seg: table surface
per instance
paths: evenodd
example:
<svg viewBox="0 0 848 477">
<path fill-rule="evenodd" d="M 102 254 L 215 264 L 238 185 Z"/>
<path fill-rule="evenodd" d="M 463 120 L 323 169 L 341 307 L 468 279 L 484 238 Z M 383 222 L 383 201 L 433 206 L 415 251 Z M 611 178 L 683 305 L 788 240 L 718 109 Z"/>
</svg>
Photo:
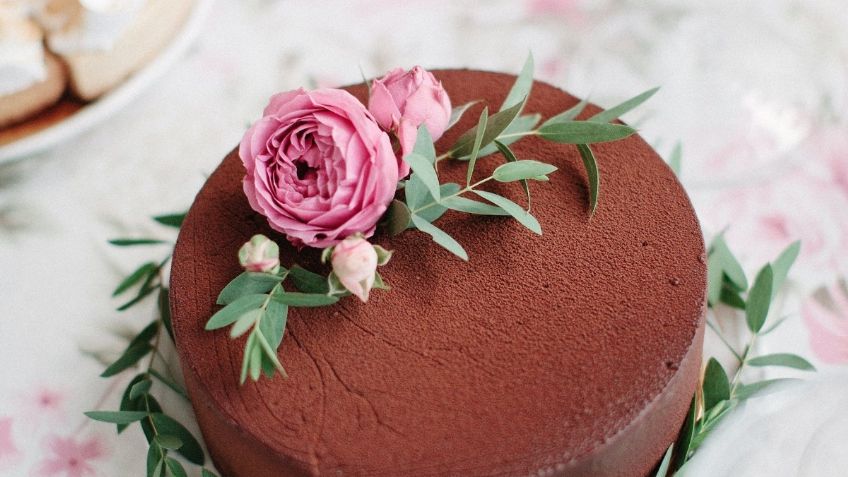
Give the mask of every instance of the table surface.
<svg viewBox="0 0 848 477">
<path fill-rule="evenodd" d="M 537 77 L 607 107 L 658 84 L 663 89 L 645 106 L 625 117 L 666 158 L 679 140 L 683 147 L 681 179 L 692 197 L 708 239 L 723 230 L 732 249 L 738 253 L 749 276 L 797 238 L 803 241 L 802 251 L 787 288 L 771 318 L 788 317 L 784 325 L 757 342 L 757 353 L 794 352 L 812 361 L 820 371 L 787 398 L 764 396 L 757 415 L 742 413 L 711 440 L 691 465 L 693 475 L 759 475 L 764 467 L 716 470 L 715 462 L 739 441 L 733 430 L 743 429 L 785 444 L 748 450 L 747 461 L 773 463 L 777 475 L 835 475 L 846 462 L 833 459 L 833 424 L 840 398 L 848 397 L 848 293 L 842 281 L 848 274 L 848 33 L 848 21 L 840 1 L 645 1 L 507 0 L 468 2 L 334 0 L 330 1 L 218 0 L 196 45 L 158 84 L 98 128 L 45 154 L 0 168 L 0 296 L 5 310 L 0 325 L 0 476 L 70 476 L 143 475 L 146 447 L 142 434 L 134 430 L 115 437 L 113 427 L 89 422 L 81 413 L 94 408 L 115 409 L 126 379 L 101 380 L 102 362 L 118 356 L 128 337 L 155 314 L 152 302 L 120 314 L 110 294 L 115 284 L 141 261 L 161 257 L 168 248 L 118 249 L 105 243 L 108 238 L 143 235 L 174 239 L 172 230 L 149 221 L 151 215 L 184 210 L 215 166 L 236 143 L 272 93 L 305 85 L 335 86 L 360 81 L 359 67 L 373 77 L 395 66 L 460 67 L 517 72 L 530 49 L 536 58 Z M 743 319 L 725 311 L 711 317 L 736 346 L 744 346 Z M 731 357 L 711 331 L 707 337 L 707 352 L 732 365 Z M 191 422 L 189 407 L 178 398 L 165 397 L 162 404 Z M 749 377 L 803 376 L 793 371 L 756 370 Z M 788 429 L 793 429 L 792 446 L 785 445 Z"/>
</svg>

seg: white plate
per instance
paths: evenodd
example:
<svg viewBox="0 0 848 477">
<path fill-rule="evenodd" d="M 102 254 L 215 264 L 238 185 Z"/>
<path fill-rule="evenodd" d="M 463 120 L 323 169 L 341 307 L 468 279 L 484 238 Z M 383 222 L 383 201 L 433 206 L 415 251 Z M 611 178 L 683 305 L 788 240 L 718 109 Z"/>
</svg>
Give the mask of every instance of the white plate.
<svg viewBox="0 0 848 477">
<path fill-rule="evenodd" d="M 150 63 L 103 97 L 85 106 L 67 118 L 43 130 L 0 147 L 0 164 L 28 157 L 47 150 L 90 129 L 123 108 L 164 74 L 185 52 L 198 35 L 214 0 L 196 0 L 196 4 L 182 29 L 167 47 Z"/>
</svg>

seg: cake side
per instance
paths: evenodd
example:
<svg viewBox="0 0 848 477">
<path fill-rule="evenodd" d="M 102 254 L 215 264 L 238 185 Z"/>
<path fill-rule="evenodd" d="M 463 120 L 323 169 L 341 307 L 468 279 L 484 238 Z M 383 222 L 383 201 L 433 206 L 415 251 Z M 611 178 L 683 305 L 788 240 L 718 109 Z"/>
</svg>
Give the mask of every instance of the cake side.
<svg viewBox="0 0 848 477">
<path fill-rule="evenodd" d="M 604 183 L 602 204 L 593 219 L 587 218 L 585 180 L 574 148 L 527 139 L 513 145 L 519 157 L 545 159 L 561 167 L 549 184 L 533 185 L 534 211 L 545 231 L 541 239 L 499 218 L 468 218 L 448 213 L 439 224 L 465 245 L 473 261 L 464 264 L 419 236 L 408 234 L 391 239 L 391 249 L 417 259 L 394 263 L 383 272 L 388 282 L 399 285 L 389 294 L 375 294 L 367 308 L 350 301 L 326 311 L 300 310 L 291 316 L 281 356 L 292 378 L 238 387 L 238 358 L 244 343 L 201 331 L 213 311 L 215 294 L 239 271 L 233 253 L 253 232 L 276 236 L 248 206 L 239 186 L 244 171 L 232 153 L 204 187 L 187 218 L 175 252 L 172 284 L 174 325 L 181 358 L 203 431 L 217 464 L 228 475 L 318 475 L 336 472 L 353 475 L 523 475 L 541 470 L 576 475 L 646 475 L 676 434 L 698 379 L 705 283 L 704 248 L 698 224 L 684 191 L 668 169 L 644 141 L 637 137 L 596 148 Z M 492 73 L 446 71 L 437 73 L 456 104 L 482 97 L 496 107 L 514 77 Z M 577 102 L 576 98 L 537 82 L 527 108 L 547 117 Z M 258 446 L 269 464 L 245 474 L 228 467 L 241 453 L 222 450 L 244 443 L 246 453 Z M 480 105 L 438 143 L 443 149 L 472 124 Z M 481 175 L 491 171 L 497 161 L 492 156 L 478 162 Z M 521 202 L 521 191 L 504 187 L 496 191 Z M 448 176 L 462 172 L 448 164 L 439 171 Z M 364 100 L 364 86 L 350 90 Z M 285 250 L 285 259 L 294 260 L 294 250 Z"/>
</svg>

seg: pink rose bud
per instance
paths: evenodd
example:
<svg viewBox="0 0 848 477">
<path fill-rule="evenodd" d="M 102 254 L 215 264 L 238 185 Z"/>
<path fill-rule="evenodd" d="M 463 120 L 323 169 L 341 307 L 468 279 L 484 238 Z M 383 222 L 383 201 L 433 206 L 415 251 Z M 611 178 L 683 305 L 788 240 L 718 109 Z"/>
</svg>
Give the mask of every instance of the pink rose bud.
<svg viewBox="0 0 848 477">
<path fill-rule="evenodd" d="M 334 247 L 331 254 L 331 262 L 334 273 L 344 287 L 353 294 L 360 298 L 363 302 L 367 302 L 370 291 L 374 284 L 379 258 L 374 246 L 358 234 L 347 238 Z"/>
<path fill-rule="evenodd" d="M 448 125 L 451 114 L 451 103 L 447 93 L 431 73 L 419 66 L 415 66 L 407 72 L 400 68 L 391 71 L 383 77 L 372 82 L 368 109 L 382 128 L 395 134 L 398 139 L 401 149 L 399 159 L 400 177 L 405 177 L 409 172 L 409 166 L 401 159 L 413 150 L 417 136 L 417 129 L 424 124 L 434 141 L 440 138 Z"/>
<path fill-rule="evenodd" d="M 276 273 L 280 270 L 279 252 L 279 248 L 277 244 L 264 235 L 256 234 L 239 249 L 239 258 L 240 264 L 249 272 Z"/>
</svg>

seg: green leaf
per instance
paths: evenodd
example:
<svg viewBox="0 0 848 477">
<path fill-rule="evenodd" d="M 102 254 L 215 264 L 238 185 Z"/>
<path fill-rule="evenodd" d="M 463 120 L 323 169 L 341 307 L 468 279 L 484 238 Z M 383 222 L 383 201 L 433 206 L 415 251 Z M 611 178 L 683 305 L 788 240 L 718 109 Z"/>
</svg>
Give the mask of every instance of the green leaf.
<svg viewBox="0 0 848 477">
<path fill-rule="evenodd" d="M 165 470 L 166 466 L 164 462 L 164 459 L 160 459 L 157 463 L 153 470 L 152 477 L 167 477 L 166 472 Z"/>
<path fill-rule="evenodd" d="M 142 343 L 148 343 L 157 333 L 159 324 L 158 320 L 155 320 L 150 323 L 131 340 L 128 347 L 132 347 L 138 345 Z"/>
<path fill-rule="evenodd" d="M 216 474 L 204 468 L 205 469 L 202 469 L 201 477 L 218 477 Z"/>
<path fill-rule="evenodd" d="M 580 158 L 583 159 L 583 168 L 586 169 L 586 177 L 588 181 L 589 189 L 589 215 L 594 215 L 598 207 L 598 197 L 601 192 L 601 173 L 598 169 L 598 162 L 595 158 L 595 154 L 587 144 L 577 144 L 577 151 L 580 152 Z"/>
<path fill-rule="evenodd" d="M 287 320 L 288 310 L 288 306 L 277 301 L 271 300 L 269 302 L 264 315 L 261 320 L 259 328 L 260 332 L 266 337 L 269 343 L 274 349 L 278 348 L 282 340 Z"/>
<path fill-rule="evenodd" d="M 244 384 L 246 380 L 249 369 L 250 361 L 255 346 L 259 346 L 256 342 L 255 336 L 257 335 L 255 333 L 251 333 L 248 338 L 245 344 L 245 348 L 243 353 L 242 366 L 240 376 L 240 383 Z"/>
<path fill-rule="evenodd" d="M 444 130 L 447 130 L 451 128 L 458 123 L 461 118 L 466 111 L 472 106 L 480 102 L 479 100 L 475 101 L 472 101 L 459 106 L 453 108 L 451 114 L 448 124 Z"/>
<path fill-rule="evenodd" d="M 720 301 L 736 309 L 745 310 L 746 306 L 745 300 L 741 296 L 738 292 L 732 289 L 727 286 L 722 286 L 720 294 Z"/>
<path fill-rule="evenodd" d="M 217 299 L 216 303 L 220 305 L 226 305 L 231 303 L 245 295 L 264 294 L 269 292 L 284 279 L 277 275 L 266 273 L 243 272 L 235 278 L 222 290 Z"/>
<path fill-rule="evenodd" d="M 718 235 L 713 241 L 711 248 L 711 255 L 715 254 L 719 260 L 718 265 L 730 281 L 737 289 L 737 291 L 745 291 L 748 287 L 748 282 L 743 269 L 740 264 L 727 245 L 722 235 Z"/>
<path fill-rule="evenodd" d="M 418 130 L 417 135 L 416 142 L 413 149 L 413 153 L 417 154 L 427 160 L 432 166 L 436 160 L 436 153 L 433 140 L 426 126 L 422 125 Z"/>
<path fill-rule="evenodd" d="M 495 140 L 505 145 L 509 145 L 527 136 L 531 135 L 536 125 L 541 120 L 541 115 L 535 114 L 518 116 Z M 478 157 L 484 157 L 499 151 L 494 141 L 479 150 Z"/>
<path fill-rule="evenodd" d="M 258 338 L 259 334 L 257 333 L 253 335 L 256 336 L 256 344 L 251 348 L 251 352 L 249 356 L 249 372 L 250 376 L 253 381 L 258 381 L 261 371 L 261 367 L 263 359 L 262 347 L 258 342 Z"/>
<path fill-rule="evenodd" d="M 801 244 L 799 240 L 789 245 L 779 256 L 774 262 L 772 266 L 773 270 L 773 277 L 772 298 L 780 290 L 788 275 L 789 271 L 800 253 Z"/>
<path fill-rule="evenodd" d="M 584 99 L 579 102 L 574 106 L 563 112 L 550 118 L 542 124 L 542 127 L 562 123 L 572 122 L 585 108 L 588 103 L 588 101 Z"/>
<path fill-rule="evenodd" d="M 524 100 L 522 102 L 488 117 L 488 110 L 487 113 L 487 121 L 485 125 L 480 147 L 486 146 L 501 135 L 517 117 L 524 105 Z M 461 159 L 471 154 L 477 135 L 479 123 L 478 125 L 463 134 L 450 151 L 450 156 L 454 158 Z"/>
<path fill-rule="evenodd" d="M 471 214 L 480 215 L 504 216 L 509 214 L 499 207 L 458 196 L 445 198 L 440 203 L 449 209 Z"/>
<path fill-rule="evenodd" d="M 177 437 L 163 434 L 159 434 L 155 436 L 154 440 L 161 448 L 172 450 L 176 450 L 180 448 L 183 444 L 181 440 Z"/>
<path fill-rule="evenodd" d="M 621 103 L 613 107 L 599 113 L 591 117 L 589 121 L 601 123 L 607 123 L 618 118 L 642 104 L 655 94 L 659 89 L 659 87 L 655 87 Z"/>
<path fill-rule="evenodd" d="M 439 182 L 438 177 L 431 161 L 424 157 L 416 153 L 412 153 L 405 156 L 403 160 L 409 164 L 414 174 L 424 185 L 432 196 L 437 200 L 440 198 L 439 191 Z M 426 130 L 426 127 L 422 127 L 421 130 Z M 414 180 L 414 177 L 409 179 Z"/>
<path fill-rule="evenodd" d="M 165 459 L 165 462 L 173 477 L 187 477 L 186 471 L 180 462 L 170 457 Z"/>
<path fill-rule="evenodd" d="M 507 145 L 497 140 L 493 142 L 495 146 L 501 153 L 505 159 L 509 163 L 514 163 L 518 161 L 515 155 L 512 151 Z M 531 195 L 529 187 L 529 184 L 527 180 L 520 180 L 520 182 L 527 198 L 527 210 L 529 211 L 531 207 Z"/>
<path fill-rule="evenodd" d="M 748 295 L 746 306 L 746 319 L 749 329 L 756 334 L 762 329 L 767 317 L 770 305 L 773 280 L 773 274 L 771 265 L 767 265 L 760 270 Z"/>
<path fill-rule="evenodd" d="M 178 452 L 186 458 L 190 462 L 197 465 L 203 465 L 205 460 L 203 451 L 199 443 L 191 433 L 181 424 L 172 418 L 162 413 L 155 413 L 150 415 L 158 434 L 173 435 L 182 441 L 183 445 L 179 448 Z"/>
<path fill-rule="evenodd" d="M 148 343 L 144 342 L 128 347 L 121 356 L 101 373 L 100 377 L 111 377 L 133 366 L 153 349 Z"/>
<path fill-rule="evenodd" d="M 466 187 L 470 185 L 481 145 L 482 145 L 483 138 L 488 121 L 488 108 L 484 108 L 480 116 L 473 144 L 469 157 L 469 163 L 467 167 Z"/>
<path fill-rule="evenodd" d="M 420 210 L 415 214 L 432 223 L 443 215 L 448 209 L 440 204 L 436 204 Z M 446 183 L 441 185 L 440 192 L 441 197 L 446 197 L 453 196 L 459 192 L 460 188 L 459 184 L 453 183 Z M 428 204 L 435 202 L 429 194 L 426 195 Z"/>
<path fill-rule="evenodd" d="M 674 445 L 672 444 L 668 449 L 664 455 L 657 472 L 655 477 L 668 477 L 669 468 L 671 463 L 671 458 L 673 453 Z"/>
<path fill-rule="evenodd" d="M 266 294 L 254 294 L 243 296 L 216 312 L 207 322 L 205 328 L 207 330 L 215 330 L 230 325 L 240 318 L 243 314 L 253 309 L 258 308 L 263 305 L 268 297 Z"/>
<path fill-rule="evenodd" d="M 160 287 L 157 303 L 162 323 L 164 326 L 172 341 L 174 341 L 174 337 L 171 318 L 169 299 L 169 289 L 161 286 Z"/>
<path fill-rule="evenodd" d="M 306 293 L 319 293 L 324 294 L 328 291 L 325 277 L 319 274 L 307 270 L 295 264 L 289 271 L 289 275 L 299 291 Z"/>
<path fill-rule="evenodd" d="M 104 422 L 118 424 L 129 424 L 138 421 L 147 417 L 148 413 L 139 411 L 91 411 L 83 413 L 88 417 L 94 420 Z"/>
<path fill-rule="evenodd" d="M 153 220 L 161 224 L 179 229 L 184 221 L 186 213 L 179 213 L 177 214 L 171 214 L 161 215 L 153 217 Z"/>
<path fill-rule="evenodd" d="M 534 59 L 532 53 L 529 53 L 521 70 L 503 103 L 500 108 L 501 111 L 520 103 L 524 103 L 525 98 L 529 97 L 533 85 Z"/>
<path fill-rule="evenodd" d="M 161 468 L 163 464 L 163 455 L 161 450 L 158 446 L 152 445 L 148 447 L 147 460 L 147 476 L 152 477 L 156 471 L 157 468 Z M 161 470 L 159 472 L 161 475 Z"/>
<path fill-rule="evenodd" d="M 333 296 L 329 296 L 325 294 L 318 294 L 294 292 L 279 292 L 272 294 L 272 300 L 287 305 L 290 307 L 317 307 L 331 305 L 338 302 L 338 297 Z"/>
<path fill-rule="evenodd" d="M 669 158 L 668 163 L 669 166 L 675 174 L 675 175 L 679 177 L 681 172 L 682 162 L 682 145 L 679 140 L 675 145 Z"/>
<path fill-rule="evenodd" d="M 386 225 L 388 233 L 393 236 L 400 234 L 407 229 L 410 223 L 410 211 L 408 206 L 399 200 L 396 199 L 391 202 L 386 215 Z M 409 197 L 407 188 L 407 190 L 407 200 Z"/>
<path fill-rule="evenodd" d="M 141 301 L 159 288 L 158 286 L 148 286 L 143 286 L 135 297 L 117 308 L 117 311 L 124 311 L 130 308 Z"/>
<path fill-rule="evenodd" d="M 414 225 L 421 231 L 431 236 L 435 242 L 443 247 L 463 260 L 467 261 L 468 257 L 467 253 L 464 249 L 458 242 L 445 232 L 424 219 L 416 215 L 412 215 L 411 219 Z"/>
<path fill-rule="evenodd" d="M 730 384 L 726 372 L 719 362 L 714 358 L 710 358 L 705 371 L 703 386 L 704 402 L 704 408 L 707 412 L 720 402 L 730 399 Z"/>
<path fill-rule="evenodd" d="M 150 369 L 150 374 L 156 378 L 162 383 L 168 387 L 176 393 L 187 399 L 188 399 L 187 392 L 178 384 L 172 380 L 166 377 L 154 369 Z"/>
<path fill-rule="evenodd" d="M 535 233 L 541 235 L 542 233 L 541 227 L 537 219 L 520 206 L 508 199 L 499 195 L 485 191 L 473 190 L 474 193 L 500 207 L 523 225 Z"/>
<path fill-rule="evenodd" d="M 140 373 L 133 378 L 128 384 L 123 392 L 119 408 L 120 411 L 138 411 L 144 409 L 138 405 L 138 399 L 130 399 L 130 394 L 135 384 L 143 380 L 147 379 L 145 373 Z M 117 433 L 120 434 L 128 427 L 128 424 L 117 424 Z"/>
<path fill-rule="evenodd" d="M 270 361 L 273 365 L 284 377 L 288 377 L 286 372 L 278 358 L 276 349 L 271 347 L 267 340 L 260 331 L 256 335 L 256 339 L 262 352 Z M 258 376 L 254 378 L 254 380 L 258 379 Z M 255 359 L 252 355 L 251 359 Z M 263 361 L 261 357 L 259 361 Z"/>
<path fill-rule="evenodd" d="M 534 160 L 517 160 L 519 161 L 505 163 L 497 167 L 493 172 L 492 177 L 499 182 L 509 182 L 530 179 L 552 173 L 557 170 L 557 167 L 549 164 Z"/>
<path fill-rule="evenodd" d="M 677 470 L 681 468 L 688 458 L 693 438 L 695 434 L 695 423 L 698 410 L 697 401 L 694 396 L 691 402 L 689 411 L 686 416 L 677 441 L 674 445 L 677 449 L 677 454 L 674 459 L 673 469 Z"/>
<path fill-rule="evenodd" d="M 143 379 L 134 384 L 131 388 L 129 395 L 129 399 L 134 400 L 143 395 L 148 393 L 152 385 L 152 381 L 148 379 Z"/>
<path fill-rule="evenodd" d="M 816 369 L 809 361 L 802 357 L 791 353 L 776 353 L 753 358 L 748 361 L 748 364 L 759 367 L 770 366 L 778 366 L 807 371 L 812 371 Z"/>
<path fill-rule="evenodd" d="M 557 123 L 544 125 L 538 130 L 538 134 L 543 138 L 554 142 L 570 144 L 590 144 L 614 141 L 628 137 L 636 132 L 635 130 L 628 126 L 616 124 L 600 123 L 584 121 L 573 121 L 571 122 Z"/>
<path fill-rule="evenodd" d="M 124 247 L 128 246 L 151 245 L 164 244 L 169 242 L 157 239 L 150 239 L 144 238 L 142 239 L 112 239 L 107 242 L 113 245 Z"/>
<path fill-rule="evenodd" d="M 776 391 L 772 387 L 781 384 L 785 384 L 798 381 L 797 379 L 783 378 L 776 379 L 770 379 L 739 386 L 734 394 L 734 398 L 741 400 L 745 400 L 750 398 L 755 395 L 762 395 L 769 394 Z"/>
<path fill-rule="evenodd" d="M 260 319 L 264 312 L 263 308 L 258 308 L 247 311 L 239 317 L 230 330 L 230 338 L 237 338 L 245 333 L 255 325 L 258 319 Z"/>
<path fill-rule="evenodd" d="M 147 262 L 134 271 L 119 284 L 113 292 L 112 297 L 117 296 L 148 277 L 148 275 L 158 272 L 157 264 L 153 262 Z"/>
</svg>

